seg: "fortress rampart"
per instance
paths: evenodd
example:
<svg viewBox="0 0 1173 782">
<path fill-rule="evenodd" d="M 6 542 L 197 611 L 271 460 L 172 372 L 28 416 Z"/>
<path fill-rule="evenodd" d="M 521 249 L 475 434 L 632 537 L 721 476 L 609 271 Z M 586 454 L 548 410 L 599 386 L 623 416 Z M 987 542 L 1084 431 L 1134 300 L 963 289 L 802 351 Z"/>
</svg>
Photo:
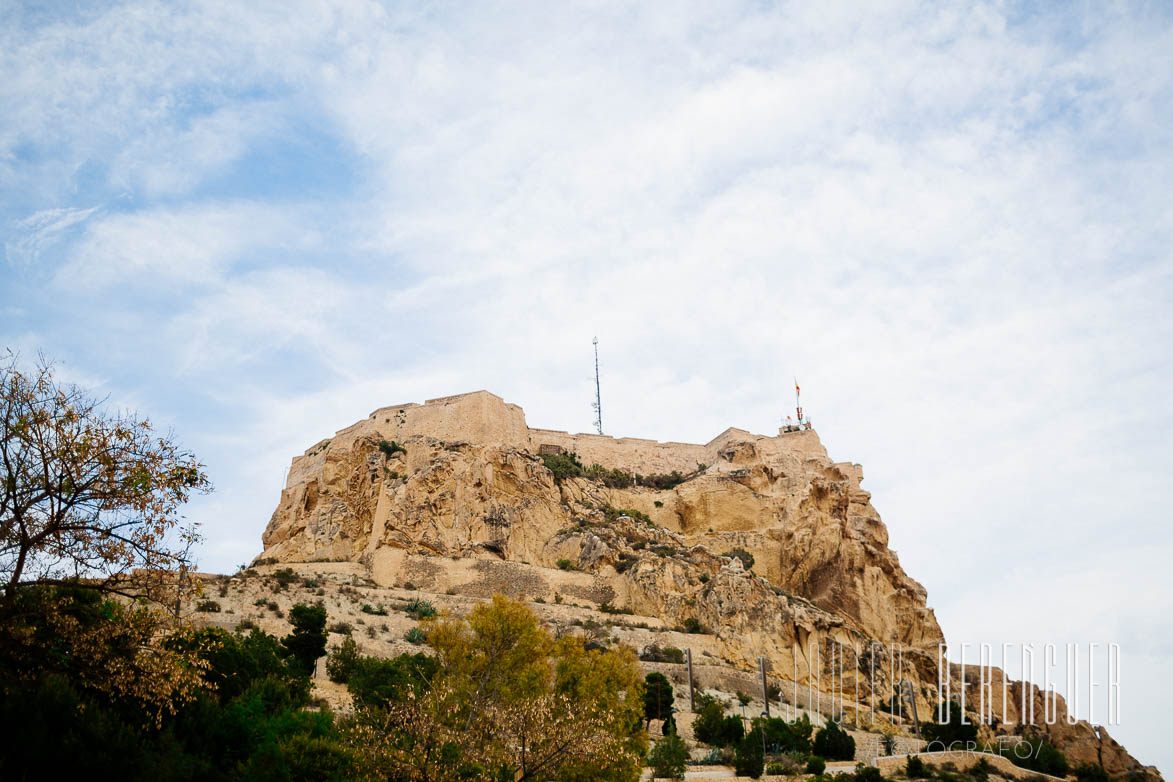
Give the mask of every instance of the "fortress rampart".
<svg viewBox="0 0 1173 782">
<path fill-rule="evenodd" d="M 327 444 L 348 448 L 356 439 L 371 437 L 402 442 L 417 434 L 450 442 L 463 441 L 481 445 L 514 447 L 534 452 L 575 452 L 585 466 L 596 463 L 608 468 L 619 468 L 643 474 L 666 473 L 676 470 L 686 474 L 695 470 L 699 464 L 714 464 L 722 450 L 735 443 L 751 441 L 764 457 L 787 451 L 825 458 L 826 454 L 814 430 L 784 432 L 772 437 L 730 427 L 704 445 L 584 433 L 528 427 L 523 409 L 486 390 L 426 400 L 423 404 L 409 403 L 380 407 L 362 421 L 337 432 L 333 438 L 319 442 L 293 461 L 287 485 L 291 485 L 320 465 Z"/>
</svg>

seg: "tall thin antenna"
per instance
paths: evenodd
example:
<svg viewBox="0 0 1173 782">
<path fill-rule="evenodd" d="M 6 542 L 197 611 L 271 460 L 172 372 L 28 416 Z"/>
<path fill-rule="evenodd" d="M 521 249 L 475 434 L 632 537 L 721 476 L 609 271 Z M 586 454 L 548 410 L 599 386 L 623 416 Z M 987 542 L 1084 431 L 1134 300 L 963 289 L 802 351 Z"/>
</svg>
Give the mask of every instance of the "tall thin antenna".
<svg viewBox="0 0 1173 782">
<path fill-rule="evenodd" d="M 601 394 L 599 378 L 598 351 L 598 339 L 596 335 L 593 339 L 595 358 L 596 390 L 596 399 L 593 405 L 595 413 L 595 419 L 594 424 L 598 433 L 603 435 L 603 429 L 601 411 Z"/>
</svg>

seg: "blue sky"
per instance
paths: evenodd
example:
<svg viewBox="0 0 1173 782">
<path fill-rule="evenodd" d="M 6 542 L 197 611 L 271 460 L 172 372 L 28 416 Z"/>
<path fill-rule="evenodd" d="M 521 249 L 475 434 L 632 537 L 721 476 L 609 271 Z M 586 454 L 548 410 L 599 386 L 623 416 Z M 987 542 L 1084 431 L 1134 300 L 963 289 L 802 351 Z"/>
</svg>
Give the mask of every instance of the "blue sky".
<svg viewBox="0 0 1173 782">
<path fill-rule="evenodd" d="M 205 461 L 218 489 L 188 509 L 204 528 L 203 567 L 226 572 L 255 555 L 292 455 L 381 405 L 486 388 L 524 406 L 531 425 L 583 431 L 591 426 L 591 336 L 600 336 L 605 420 L 612 434 L 704 442 L 730 424 L 769 434 L 789 407 L 794 373 L 831 456 L 860 463 L 906 569 L 923 583 L 951 641 L 1121 642 L 1125 675 L 1123 724 L 1111 731 L 1144 761 L 1173 768 L 1162 726 L 1173 646 L 1168 488 L 1173 442 L 1173 313 L 1170 11 L 1162 4 L 917 3 L 393 4 L 357 2 L 0 4 L 0 343 L 30 358 L 43 350 L 67 377 L 167 425 Z"/>
</svg>

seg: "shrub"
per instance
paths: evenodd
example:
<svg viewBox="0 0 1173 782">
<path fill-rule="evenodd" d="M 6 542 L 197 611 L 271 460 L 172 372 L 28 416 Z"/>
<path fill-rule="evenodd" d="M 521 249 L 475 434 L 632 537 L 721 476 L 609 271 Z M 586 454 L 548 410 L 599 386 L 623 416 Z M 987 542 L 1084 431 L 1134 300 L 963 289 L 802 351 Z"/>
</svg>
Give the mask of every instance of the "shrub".
<svg viewBox="0 0 1173 782">
<path fill-rule="evenodd" d="M 638 562 L 638 558 L 628 554 L 621 554 L 619 558 L 612 564 L 617 573 L 623 573 Z"/>
<path fill-rule="evenodd" d="M 393 441 L 380 440 L 378 444 L 379 450 L 383 453 L 385 457 L 390 458 L 397 452 L 406 454 L 406 449 L 402 446 Z"/>
<path fill-rule="evenodd" d="M 696 617 L 689 617 L 684 620 L 681 627 L 683 632 L 691 634 L 705 634 L 707 630 Z"/>
<path fill-rule="evenodd" d="M 834 760 L 854 760 L 855 748 L 855 740 L 829 717 L 823 727 L 818 733 L 814 741 L 813 750 L 816 754 L 824 758 Z"/>
<path fill-rule="evenodd" d="M 310 589 L 316 589 L 320 586 L 319 581 L 315 578 L 306 578 L 303 582 L 303 587 Z"/>
<path fill-rule="evenodd" d="M 999 746 L 999 753 L 1008 758 L 1013 763 L 1018 766 L 1042 773 L 1060 777 L 1066 776 L 1068 771 L 1068 764 L 1066 758 L 1051 744 L 1044 739 L 1025 738 L 1022 743 L 1012 746 Z M 1023 749 L 1023 743 L 1029 747 L 1029 752 Z"/>
<path fill-rule="evenodd" d="M 791 773 L 791 769 L 783 763 L 775 761 L 766 765 L 765 769 L 765 773 L 769 775 L 788 775 Z"/>
<path fill-rule="evenodd" d="M 381 603 L 374 607 L 369 604 L 364 603 L 361 608 L 361 611 L 366 614 L 381 616 L 385 616 L 389 613 L 387 610 Z"/>
<path fill-rule="evenodd" d="M 621 517 L 626 516 L 633 519 L 651 525 L 651 518 L 646 514 L 638 510 L 627 508 L 616 508 L 610 505 L 604 505 L 600 508 L 603 511 L 605 520 L 610 523 L 614 523 Z"/>
<path fill-rule="evenodd" d="M 604 613 L 616 615 L 633 615 L 634 612 L 629 608 L 618 608 L 609 602 L 605 602 L 599 606 L 599 610 Z"/>
<path fill-rule="evenodd" d="M 291 568 L 284 568 L 274 571 L 271 575 L 278 583 L 281 589 L 285 589 L 291 584 L 298 580 L 298 577 Z"/>
<path fill-rule="evenodd" d="M 345 635 L 350 635 L 353 631 L 353 626 L 349 623 L 340 621 L 331 624 L 328 629 L 330 633 L 333 633 Z"/>
<path fill-rule="evenodd" d="M 947 747 L 956 742 L 960 742 L 964 745 L 977 739 L 977 726 L 972 720 L 968 720 L 968 724 L 962 724 L 964 712 L 960 705 L 954 700 L 947 704 L 941 704 L 938 709 L 936 723 L 930 722 L 922 725 L 922 730 L 925 740 L 929 742 L 939 741 Z M 948 708 L 948 719 L 946 719 L 946 708 Z"/>
<path fill-rule="evenodd" d="M 908 755 L 906 758 L 906 775 L 911 779 L 919 779 L 928 778 L 932 775 L 926 764 L 923 762 L 919 756 Z"/>
<path fill-rule="evenodd" d="M 404 609 L 406 614 L 418 620 L 436 616 L 438 612 L 431 602 L 417 598 L 409 601 Z"/>
<path fill-rule="evenodd" d="M 327 657 L 326 670 L 329 679 L 335 683 L 346 684 L 357 665 L 360 658 L 357 644 L 352 637 L 348 636 L 339 646 L 334 648 Z"/>
<path fill-rule="evenodd" d="M 854 776 L 856 782 L 885 782 L 885 778 L 877 767 L 863 764 L 864 763 L 857 763 Z"/>
<path fill-rule="evenodd" d="M 204 600 L 197 603 L 196 610 L 200 612 L 221 612 L 221 605 L 216 601 L 212 600 Z"/>
<path fill-rule="evenodd" d="M 688 476 L 684 475 L 678 471 L 672 471 L 671 473 L 661 474 L 654 474 L 646 476 L 638 475 L 636 482 L 640 485 L 660 490 L 669 490 L 688 480 Z"/>
<path fill-rule="evenodd" d="M 685 654 L 681 649 L 673 647 L 661 647 L 655 644 L 650 644 L 640 655 L 640 660 L 650 662 L 663 662 L 680 664 L 684 662 L 685 658 Z"/>
<path fill-rule="evenodd" d="M 357 705 L 373 708 L 384 708 L 393 702 L 399 702 L 407 698 L 409 692 L 420 693 L 430 683 L 438 668 L 437 660 L 427 655 L 419 653 L 412 655 L 404 654 L 392 659 L 383 659 L 371 657 L 361 657 L 350 677 L 348 688 Z"/>
<path fill-rule="evenodd" d="M 1102 765 L 1091 763 L 1081 763 L 1074 768 L 1073 773 L 1079 782 L 1108 782 L 1109 777 Z"/>
<path fill-rule="evenodd" d="M 804 771 L 809 774 L 820 775 L 824 772 L 826 765 L 824 759 L 817 755 L 811 755 L 807 761 Z"/>
<path fill-rule="evenodd" d="M 687 747 L 681 738 L 674 732 L 665 737 L 655 745 L 648 757 L 648 763 L 652 768 L 654 777 L 677 779 L 683 779 L 688 757 Z"/>
<path fill-rule="evenodd" d="M 749 776 L 756 779 L 762 775 L 764 768 L 764 757 L 761 731 L 755 728 L 745 735 L 735 746 L 734 766 L 738 776 Z"/>
<path fill-rule="evenodd" d="M 420 627 L 412 627 L 404 634 L 404 640 L 415 645 L 423 644 L 426 640 L 426 634 Z"/>
<path fill-rule="evenodd" d="M 566 571 L 578 569 L 573 562 L 569 559 L 564 558 L 557 560 L 556 565 L 559 569 Z"/>
<path fill-rule="evenodd" d="M 540 456 L 544 466 L 553 473 L 555 482 L 560 485 L 566 478 L 578 477 L 583 474 L 584 469 L 576 454 L 571 453 L 563 454 L 544 454 Z"/>
<path fill-rule="evenodd" d="M 656 508 L 661 508 L 665 505 L 664 504 L 663 502 L 659 500 L 655 500 L 653 503 Z"/>
<path fill-rule="evenodd" d="M 753 555 L 741 548 L 735 548 L 723 554 L 725 556 L 740 559 L 745 570 L 750 570 L 753 566 L 755 561 Z"/>
</svg>

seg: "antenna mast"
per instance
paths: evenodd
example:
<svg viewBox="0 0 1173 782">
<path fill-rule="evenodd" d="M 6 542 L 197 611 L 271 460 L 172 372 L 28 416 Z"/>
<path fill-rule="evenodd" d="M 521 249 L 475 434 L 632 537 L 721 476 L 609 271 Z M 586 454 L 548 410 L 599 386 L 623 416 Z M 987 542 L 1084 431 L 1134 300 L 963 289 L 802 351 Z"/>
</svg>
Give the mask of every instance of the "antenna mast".
<svg viewBox="0 0 1173 782">
<path fill-rule="evenodd" d="M 603 434 L 603 430 L 601 412 L 601 395 L 599 377 L 598 354 L 598 339 L 596 335 L 593 339 L 595 358 L 596 392 L 596 399 L 592 405 L 595 412 L 595 419 L 594 424 L 598 434 Z"/>
<path fill-rule="evenodd" d="M 795 378 L 796 400 L 796 406 L 797 422 L 799 426 L 802 426 L 803 420 L 802 408 L 800 398 L 800 389 L 796 377 Z"/>
</svg>

